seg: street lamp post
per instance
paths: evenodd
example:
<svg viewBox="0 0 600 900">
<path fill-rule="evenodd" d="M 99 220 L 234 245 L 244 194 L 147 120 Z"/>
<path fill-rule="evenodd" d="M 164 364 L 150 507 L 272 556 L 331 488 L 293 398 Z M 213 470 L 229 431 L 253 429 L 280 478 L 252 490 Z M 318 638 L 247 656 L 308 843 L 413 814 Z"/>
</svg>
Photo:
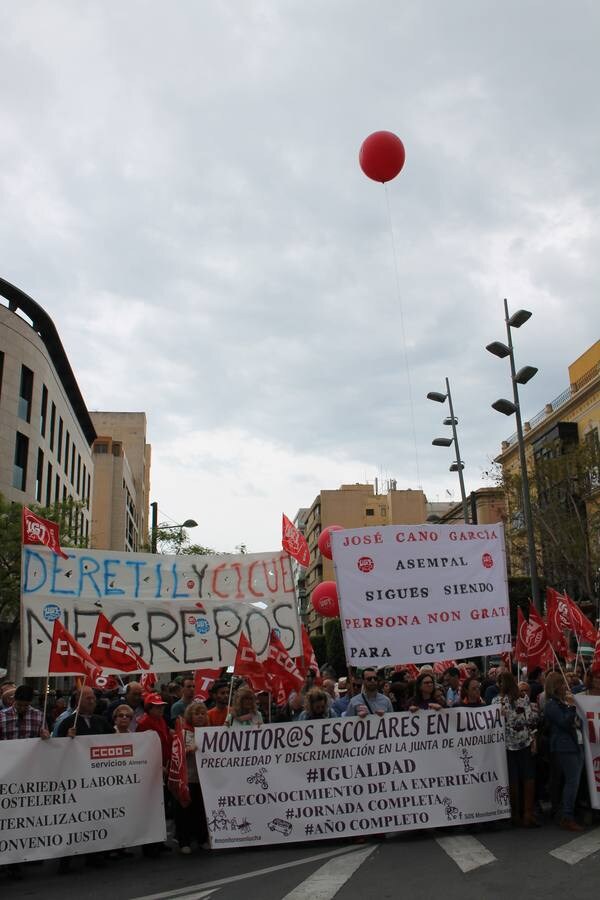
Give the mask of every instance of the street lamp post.
<svg viewBox="0 0 600 900">
<path fill-rule="evenodd" d="M 151 502 L 151 553 L 157 553 L 157 545 L 159 528 L 158 521 L 158 502 Z M 186 520 L 181 524 L 172 524 L 174 525 L 164 524 L 160 524 L 160 530 L 178 530 L 182 532 L 184 528 L 192 528 L 197 527 L 198 523 L 192 518 Z"/>
<path fill-rule="evenodd" d="M 485 347 L 489 352 L 500 358 L 509 357 L 513 395 L 513 402 L 502 397 L 492 404 L 492 408 L 506 415 L 515 415 L 522 485 L 523 516 L 527 539 L 532 599 L 535 607 L 540 611 L 540 595 L 530 491 L 518 389 L 518 384 L 525 384 L 534 377 L 538 369 L 531 366 L 526 366 L 517 371 L 515 363 L 511 328 L 520 328 L 532 315 L 530 311 L 522 309 L 509 316 L 508 303 L 505 297 L 504 304 L 507 344 L 495 341 Z"/>
<path fill-rule="evenodd" d="M 427 393 L 427 398 L 435 402 L 444 403 L 448 398 L 450 416 L 444 419 L 443 425 L 451 425 L 453 438 L 436 438 L 431 442 L 435 446 L 441 446 L 448 447 L 454 444 L 455 452 L 455 461 L 450 467 L 450 471 L 454 471 L 458 472 L 463 512 L 463 518 L 466 525 L 469 522 L 468 507 L 463 475 L 464 464 L 461 459 L 459 447 L 457 430 L 456 426 L 458 422 L 454 414 L 453 406 L 450 388 L 449 379 L 446 377 L 445 381 L 446 385 L 446 394 L 434 391 Z"/>
</svg>

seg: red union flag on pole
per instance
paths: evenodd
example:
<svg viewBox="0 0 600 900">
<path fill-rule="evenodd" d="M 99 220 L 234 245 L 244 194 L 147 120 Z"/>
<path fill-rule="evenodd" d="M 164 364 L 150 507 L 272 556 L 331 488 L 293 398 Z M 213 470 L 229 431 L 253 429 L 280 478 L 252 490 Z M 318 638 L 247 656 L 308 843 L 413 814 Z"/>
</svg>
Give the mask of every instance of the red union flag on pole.
<svg viewBox="0 0 600 900">
<path fill-rule="evenodd" d="M 563 596 L 567 604 L 572 629 L 575 633 L 579 642 L 583 638 L 593 644 L 595 644 L 597 633 L 595 628 L 591 621 L 583 614 L 579 606 L 565 593 Z"/>
<path fill-rule="evenodd" d="M 191 801 L 189 788 L 185 748 L 185 735 L 182 726 L 181 719 L 179 716 L 176 722 L 175 731 L 172 742 L 171 753 L 167 784 L 170 791 L 184 808 L 190 805 Z"/>
<path fill-rule="evenodd" d="M 548 588 L 546 594 L 546 625 L 548 637 L 556 652 L 562 656 L 567 656 L 569 652 L 568 641 L 564 630 L 570 628 L 570 625 L 565 623 L 566 616 L 564 615 L 567 611 L 559 601 L 559 595 L 554 589 Z"/>
<path fill-rule="evenodd" d="M 150 692 L 157 682 L 157 676 L 152 672 L 146 672 L 141 675 L 139 680 L 144 692 Z"/>
<path fill-rule="evenodd" d="M 250 643 L 243 632 L 241 631 L 234 666 L 234 673 L 248 679 L 255 691 L 268 691 L 269 689 L 265 676 L 265 672 L 263 664 L 258 661 L 256 654 Z"/>
<path fill-rule="evenodd" d="M 91 682 L 97 678 L 102 672 L 101 667 L 64 627 L 58 618 L 54 622 L 52 642 L 49 661 L 48 674 L 61 675 L 78 675 L 87 676 Z"/>
<path fill-rule="evenodd" d="M 305 626 L 302 624 L 301 629 L 303 656 L 295 658 L 296 665 L 303 677 L 307 676 L 308 672 L 312 670 L 319 680 L 319 667 L 309 635 Z"/>
<path fill-rule="evenodd" d="M 545 667 L 548 659 L 548 654 L 551 654 L 551 647 L 546 630 L 545 623 L 533 605 L 530 602 L 529 612 L 529 616 L 526 639 L 527 643 L 527 659 L 528 673 L 532 668 L 541 667 Z"/>
<path fill-rule="evenodd" d="M 125 641 L 103 613 L 99 613 L 91 649 L 89 654 L 103 670 L 113 670 L 118 673 L 130 673 L 150 670 L 149 664 Z"/>
<path fill-rule="evenodd" d="M 194 700 L 203 702 L 208 698 L 212 684 L 221 674 L 221 668 L 213 669 L 199 669 L 194 672 Z"/>
<path fill-rule="evenodd" d="M 22 540 L 23 544 L 42 544 L 48 547 L 56 554 L 64 559 L 68 559 L 68 556 L 63 551 L 60 546 L 59 526 L 54 522 L 50 521 L 38 516 L 26 507 L 23 507 L 22 514 Z"/>
<path fill-rule="evenodd" d="M 310 552 L 305 538 L 299 530 L 289 519 L 285 514 L 283 514 L 282 523 L 282 546 L 285 551 L 299 562 L 302 566 L 307 567 L 310 562 Z"/>
<path fill-rule="evenodd" d="M 280 639 L 276 636 L 274 631 L 272 631 L 270 641 L 269 650 L 269 654 L 264 664 L 265 671 L 269 674 L 281 678 L 284 685 L 288 691 L 294 690 L 299 692 L 304 684 L 304 679 L 297 667 L 294 660 L 288 654 Z"/>
</svg>

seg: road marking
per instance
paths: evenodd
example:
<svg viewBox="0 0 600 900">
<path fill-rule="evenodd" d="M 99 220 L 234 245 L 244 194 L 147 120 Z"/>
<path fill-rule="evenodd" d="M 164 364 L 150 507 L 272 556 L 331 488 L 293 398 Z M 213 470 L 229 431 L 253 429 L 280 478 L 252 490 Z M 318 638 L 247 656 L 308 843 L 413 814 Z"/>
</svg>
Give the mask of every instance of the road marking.
<svg viewBox="0 0 600 900">
<path fill-rule="evenodd" d="M 283 898 L 283 900 L 331 900 L 356 871 L 377 848 L 377 845 L 372 845 L 349 855 L 328 861 Z"/>
<path fill-rule="evenodd" d="M 215 892 L 215 888 L 210 890 L 190 893 L 183 895 L 179 895 L 179 900 L 202 900 L 211 896 Z"/>
<path fill-rule="evenodd" d="M 496 857 L 477 839 L 467 835 L 436 838 L 437 843 L 459 867 L 463 873 L 471 871 L 495 861 Z"/>
<path fill-rule="evenodd" d="M 600 827 L 595 830 L 581 836 L 551 851 L 550 855 L 570 865 L 574 865 L 600 849 Z"/>
<path fill-rule="evenodd" d="M 183 888 L 138 897 L 133 900 L 170 900 L 175 897 L 181 900 L 194 891 L 199 891 L 219 887 L 223 885 L 259 876 L 325 859 L 349 854 L 356 851 L 350 846 L 322 853 L 281 864 L 248 872 L 233 876 L 199 884 L 187 886 Z"/>
</svg>

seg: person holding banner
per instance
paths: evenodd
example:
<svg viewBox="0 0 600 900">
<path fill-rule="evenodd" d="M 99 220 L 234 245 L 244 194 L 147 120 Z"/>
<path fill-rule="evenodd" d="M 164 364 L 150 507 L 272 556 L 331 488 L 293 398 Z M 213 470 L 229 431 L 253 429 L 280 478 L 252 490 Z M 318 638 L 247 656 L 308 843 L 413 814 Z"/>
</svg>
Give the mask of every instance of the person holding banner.
<svg viewBox="0 0 600 900">
<path fill-rule="evenodd" d="M 574 698 L 561 674 L 551 673 L 546 677 L 545 686 L 546 701 L 544 709 L 544 716 L 549 732 L 549 749 L 554 763 L 563 775 L 564 783 L 561 800 L 561 817 L 559 821 L 560 827 L 570 832 L 580 832 L 584 830 L 575 820 L 574 811 L 583 765 L 582 735 L 578 727 L 579 722 Z"/>
<path fill-rule="evenodd" d="M 484 701 L 481 697 L 481 686 L 478 678 L 474 677 L 467 677 L 463 683 L 460 690 L 460 701 L 458 704 L 459 707 L 482 707 L 486 705 Z"/>
<path fill-rule="evenodd" d="M 123 703 L 118 706 L 115 709 L 112 716 L 115 733 L 122 734 L 129 734 L 134 715 L 134 710 L 128 705 Z"/>
<path fill-rule="evenodd" d="M 357 715 L 362 718 L 370 714 L 382 715 L 393 712 L 393 707 L 389 698 L 382 693 L 378 693 L 378 677 L 375 669 L 368 668 L 363 671 L 362 688 L 361 692 L 350 699 L 344 716 L 353 716 Z"/>
<path fill-rule="evenodd" d="M 6 740 L 32 738 L 49 738 L 50 734 L 43 720 L 42 711 L 32 708 L 31 704 L 33 700 L 33 688 L 28 685 L 20 685 L 16 688 L 13 706 L 4 708 L 0 713 L 0 740 Z"/>
<path fill-rule="evenodd" d="M 245 687 L 241 687 L 236 692 L 233 699 L 232 707 L 225 720 L 225 725 L 235 728 L 244 727 L 260 727 L 263 723 L 263 718 L 257 706 L 257 699 L 252 689 Z"/>
<path fill-rule="evenodd" d="M 184 808 L 178 801 L 175 805 L 175 818 L 176 834 L 181 854 L 187 855 L 191 853 L 191 843 L 194 838 L 200 848 L 208 839 L 208 826 L 199 781 L 196 758 L 195 728 L 208 728 L 208 710 L 203 702 L 194 701 L 187 706 L 183 716 L 188 788 L 190 796 L 190 804 Z"/>
<path fill-rule="evenodd" d="M 163 771 L 165 775 L 167 774 L 171 751 L 171 734 L 164 716 L 166 704 L 163 700 L 160 694 L 152 693 L 146 696 L 144 704 L 145 713 L 138 723 L 136 731 L 139 732 L 150 731 L 154 731 L 158 734 L 161 744 Z"/>
<path fill-rule="evenodd" d="M 304 711 L 298 716 L 298 721 L 302 721 L 318 719 L 337 718 L 337 714 L 329 701 L 329 697 L 326 691 L 318 687 L 314 687 L 309 690 L 305 696 L 305 706 Z"/>
<path fill-rule="evenodd" d="M 107 734 L 113 733 L 113 729 L 103 716 L 95 715 L 97 700 L 94 691 L 90 686 L 81 687 L 78 708 L 61 722 L 57 730 L 57 737 L 63 738 L 67 736 L 73 738 L 77 735 L 84 735 Z"/>
<path fill-rule="evenodd" d="M 590 667 L 585 678 L 585 694 L 589 696 L 600 696 L 600 670 L 595 671 Z"/>
<path fill-rule="evenodd" d="M 535 793 L 535 755 L 537 751 L 537 713 L 532 709 L 529 698 L 520 694 L 516 680 L 510 672 L 502 672 L 498 679 L 499 694 L 492 700 L 492 705 L 499 705 L 504 718 L 511 810 L 511 820 L 513 825 L 534 828 L 540 827 L 534 815 Z M 523 809 L 522 819 L 520 813 L 521 802 Z"/>
</svg>

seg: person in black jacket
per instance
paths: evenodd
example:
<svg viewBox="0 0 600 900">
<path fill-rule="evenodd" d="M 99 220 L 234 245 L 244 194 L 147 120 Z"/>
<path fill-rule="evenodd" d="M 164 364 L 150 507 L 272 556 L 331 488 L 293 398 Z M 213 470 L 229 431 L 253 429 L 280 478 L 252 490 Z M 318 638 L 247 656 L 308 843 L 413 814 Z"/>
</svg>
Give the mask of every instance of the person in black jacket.
<svg viewBox="0 0 600 900">
<path fill-rule="evenodd" d="M 79 708 L 79 713 L 75 712 L 63 720 L 58 727 L 57 736 L 62 737 L 68 736 L 73 738 L 77 735 L 112 734 L 114 730 L 103 716 L 94 714 L 96 706 L 96 697 L 92 687 L 82 687 Z"/>
<path fill-rule="evenodd" d="M 562 814 L 559 824 L 564 829 L 573 832 L 579 832 L 584 829 L 575 821 L 574 810 L 576 798 L 583 766 L 583 751 L 577 713 L 573 696 L 561 674 L 552 673 L 547 676 L 545 683 L 546 702 L 544 708 L 544 718 L 549 734 L 549 748 L 554 764 L 561 772 L 564 778 L 564 785 L 561 798 Z"/>
</svg>

